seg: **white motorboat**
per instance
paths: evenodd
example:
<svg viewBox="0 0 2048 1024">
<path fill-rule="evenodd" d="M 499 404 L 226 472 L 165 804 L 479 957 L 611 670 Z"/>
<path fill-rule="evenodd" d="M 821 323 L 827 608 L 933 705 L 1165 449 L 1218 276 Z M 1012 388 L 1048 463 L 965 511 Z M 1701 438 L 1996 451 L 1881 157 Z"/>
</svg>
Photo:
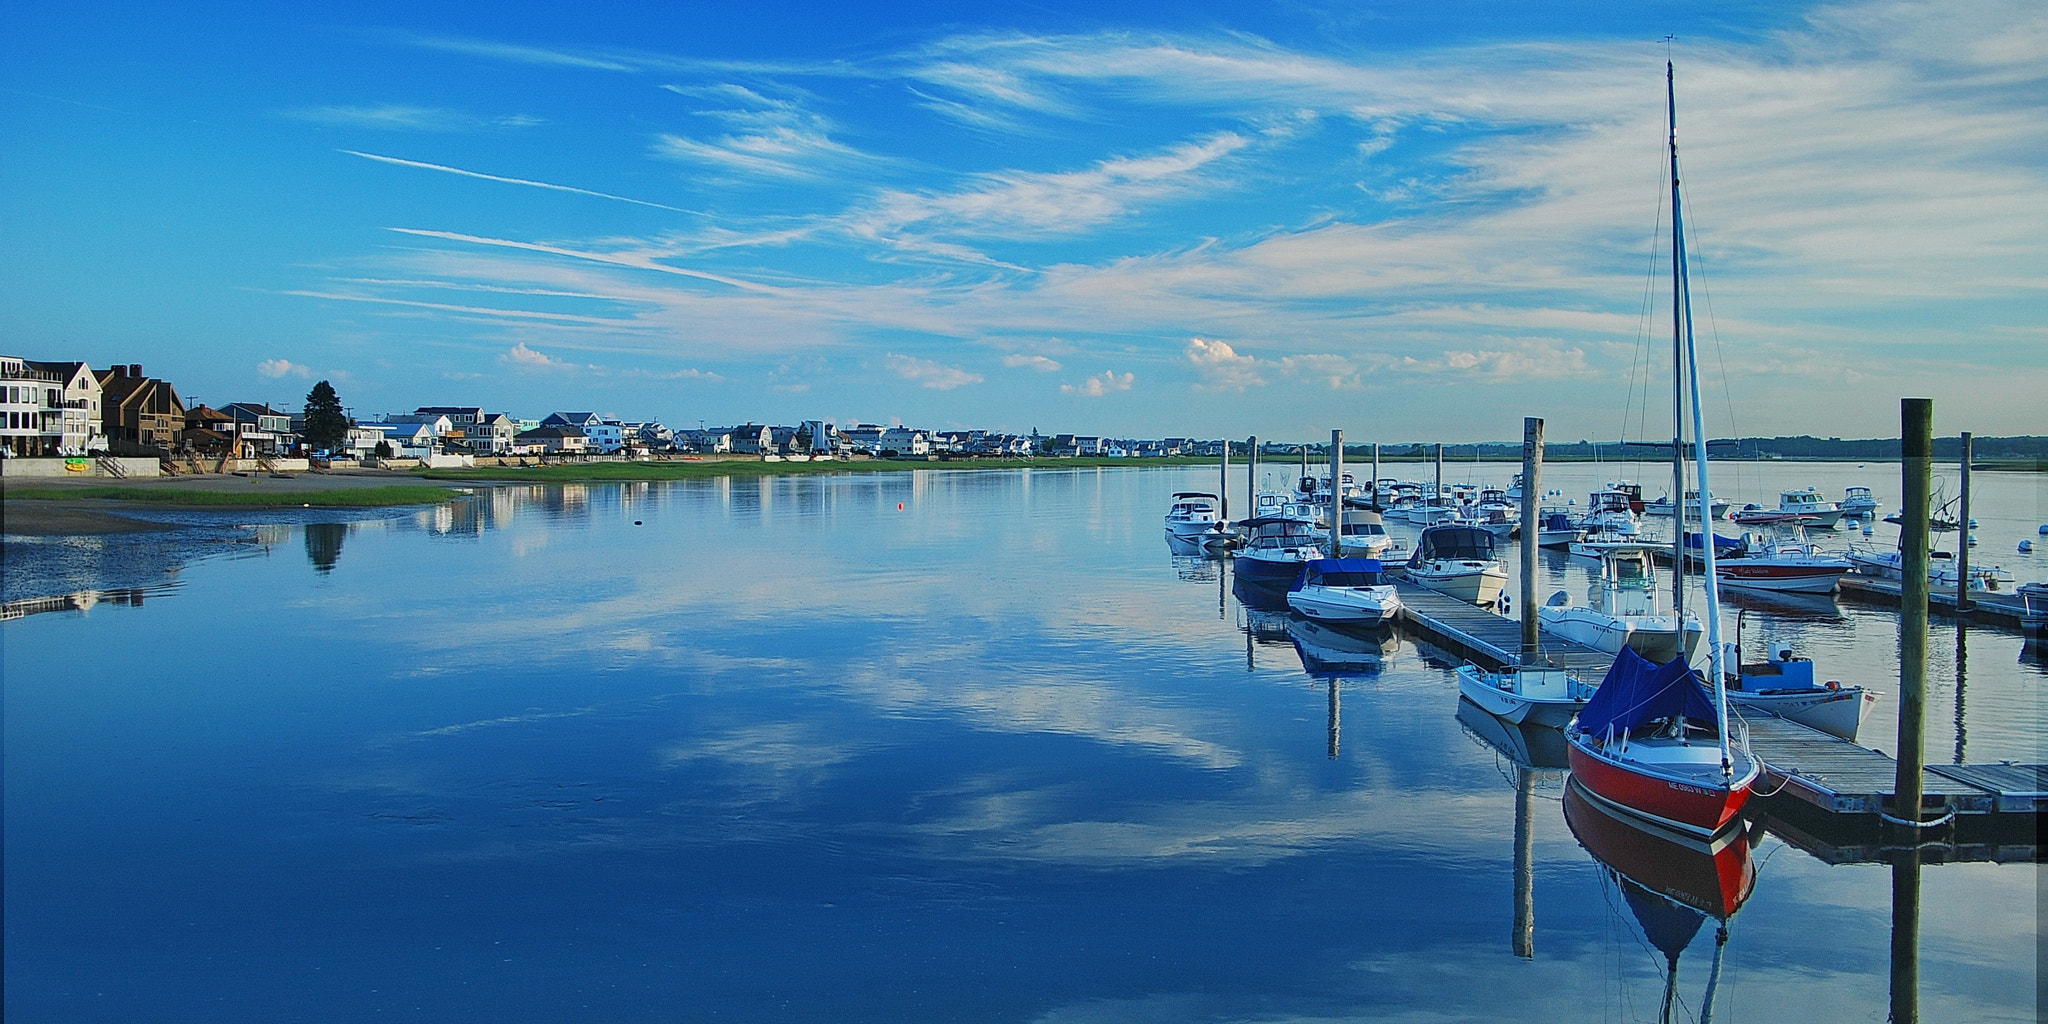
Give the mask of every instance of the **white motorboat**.
<svg viewBox="0 0 2048 1024">
<path fill-rule="evenodd" d="M 1846 489 L 1844 498 L 1839 504 L 1845 518 L 1874 518 L 1879 505 L 1870 488 L 1862 486 L 1851 486 Z"/>
<path fill-rule="evenodd" d="M 1651 516 L 1670 517 L 1674 515 L 1674 507 L 1668 494 L 1644 505 L 1644 513 Z M 1682 504 L 1687 522 L 1698 522 L 1698 496 L 1696 491 L 1686 491 Z M 1720 498 L 1711 498 L 1709 503 L 1711 516 L 1716 519 L 1726 518 L 1732 503 Z"/>
<path fill-rule="evenodd" d="M 1617 488 L 1591 492 L 1587 509 L 1576 524 L 1581 531 L 1616 534 L 1632 537 L 1639 533 L 1639 521 L 1631 507 L 1629 494 Z"/>
<path fill-rule="evenodd" d="M 1172 503 L 1164 518 L 1165 530 L 1170 536 L 1186 540 L 1214 531 L 1220 520 L 1217 495 L 1206 492 L 1178 492 L 1173 495 Z"/>
<path fill-rule="evenodd" d="M 1399 612 L 1401 604 L 1396 587 L 1383 581 L 1383 562 L 1368 558 L 1341 558 L 1337 559 L 1313 559 L 1306 563 L 1299 578 L 1287 594 L 1287 602 L 1294 611 L 1311 620 L 1357 626 L 1374 626 L 1390 620 Z"/>
<path fill-rule="evenodd" d="M 1563 548 L 1581 537 L 1585 531 L 1580 529 L 1568 506 L 1549 505 L 1541 508 L 1537 533 L 1539 546 L 1543 548 Z"/>
<path fill-rule="evenodd" d="M 1466 663 L 1457 669 L 1460 693 L 1474 704 L 1499 718 L 1516 723 L 1562 729 L 1595 692 L 1596 685 L 1585 682 L 1564 669 L 1511 666 L 1499 672 L 1490 672 Z"/>
<path fill-rule="evenodd" d="M 1896 549 L 1884 550 L 1869 545 L 1853 544 L 1843 553 L 1859 575 L 1894 581 L 1903 579 L 1903 552 Z M 1973 564 L 1969 569 L 1968 591 L 1974 593 L 2012 593 L 2017 585 L 2016 577 L 2000 566 L 1982 566 Z M 1952 552 L 1935 550 L 1929 552 L 1928 580 L 1931 590 L 1952 594 L 1955 590 L 1961 573 L 1959 561 Z"/>
<path fill-rule="evenodd" d="M 1689 614 L 1681 617 L 1660 612 L 1649 546 L 1636 540 L 1600 544 L 1596 554 L 1600 562 L 1600 574 L 1589 589 L 1587 605 L 1575 605 L 1565 591 L 1558 591 L 1537 611 L 1544 628 L 1564 639 L 1610 653 L 1617 653 L 1624 647 L 1632 648 L 1653 663 L 1661 664 L 1681 654 L 1690 658 L 1703 631 L 1699 619 Z M 1574 544 L 1574 554 L 1580 553 L 1581 544 Z"/>
<path fill-rule="evenodd" d="M 1826 500 L 1811 486 L 1806 488 L 1782 491 L 1777 511 L 1810 519 L 1813 526 L 1830 529 L 1836 526 L 1845 513 L 1842 507 L 1833 502 Z"/>
<path fill-rule="evenodd" d="M 1347 507 L 1343 510 L 1342 553 L 1350 555 L 1358 555 L 1369 558 L 1380 558 L 1396 546 L 1394 539 L 1385 528 L 1382 513 L 1370 508 Z"/>
<path fill-rule="evenodd" d="M 1427 588 L 1482 606 L 1496 605 L 1507 580 L 1506 569 L 1497 556 L 1494 538 L 1486 531 L 1471 526 L 1441 525 L 1425 529 L 1412 556 L 1402 571 L 1409 580 Z"/>
<path fill-rule="evenodd" d="M 1791 523 L 1780 524 L 1768 538 L 1748 538 L 1748 553 L 1742 556 L 1717 560 L 1714 566 L 1720 585 L 1770 591 L 1823 594 L 1834 593 L 1841 577 L 1856 568 L 1848 559 L 1825 554 L 1804 536 L 1803 516 Z"/>
</svg>

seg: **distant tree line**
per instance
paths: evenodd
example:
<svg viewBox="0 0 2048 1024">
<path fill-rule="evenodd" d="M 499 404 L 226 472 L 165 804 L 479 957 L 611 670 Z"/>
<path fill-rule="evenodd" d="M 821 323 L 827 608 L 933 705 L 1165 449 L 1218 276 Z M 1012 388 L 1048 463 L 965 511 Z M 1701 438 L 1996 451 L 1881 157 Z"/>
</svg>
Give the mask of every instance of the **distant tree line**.
<svg viewBox="0 0 2048 1024">
<path fill-rule="evenodd" d="M 1710 440 L 1710 454 L 1715 459 L 1862 460 L 1882 461 L 1900 459 L 1903 446 L 1898 438 L 1856 439 L 1824 438 L 1803 435 Z M 1668 458 L 1669 442 L 1642 443 L 1545 440 L 1545 457 L 1555 459 L 1655 460 Z M 2048 459 L 2048 436 L 2026 435 L 2006 437 L 1973 437 L 1973 455 L 1976 460 Z M 1519 461 L 1521 445 L 1519 441 L 1445 444 L 1445 460 Z M 1381 443 L 1383 458 L 1434 458 L 1434 443 Z M 1934 443 L 1936 459 L 1958 459 L 1961 452 L 1960 437 L 1937 437 Z M 1371 445 L 1346 442 L 1346 461 L 1370 457 Z M 1328 444 L 1311 446 L 1313 452 L 1326 453 Z"/>
</svg>

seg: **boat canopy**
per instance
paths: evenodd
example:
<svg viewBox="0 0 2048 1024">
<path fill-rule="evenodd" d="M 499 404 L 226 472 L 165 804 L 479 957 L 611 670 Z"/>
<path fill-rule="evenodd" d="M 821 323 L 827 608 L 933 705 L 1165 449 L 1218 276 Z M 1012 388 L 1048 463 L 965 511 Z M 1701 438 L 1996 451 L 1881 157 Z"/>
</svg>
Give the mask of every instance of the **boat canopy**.
<svg viewBox="0 0 2048 1024">
<path fill-rule="evenodd" d="M 1653 721 L 1679 715 L 1699 723 L 1718 722 L 1713 697 L 1699 676 L 1681 656 L 1661 666 L 1655 665 L 1625 645 L 1587 705 L 1577 716 L 1580 730 L 1598 737 L 1611 725 L 1618 730 L 1633 730 Z"/>
<path fill-rule="evenodd" d="M 1435 526 L 1427 529 L 1422 533 L 1415 556 L 1417 562 L 1441 559 L 1465 559 L 1490 561 L 1496 558 L 1496 546 L 1494 536 L 1486 530 L 1468 526 Z"/>
<path fill-rule="evenodd" d="M 1305 562 L 1305 571 L 1297 580 L 1293 589 L 1298 590 L 1304 586 L 1314 584 L 1333 587 L 1365 587 L 1382 585 L 1384 566 L 1381 560 L 1368 558 L 1318 558 Z"/>
<path fill-rule="evenodd" d="M 1209 492 L 1177 492 L 1173 495 L 1173 499 L 1177 501 L 1184 499 L 1197 498 L 1213 498 L 1218 497 L 1214 494 Z"/>
</svg>

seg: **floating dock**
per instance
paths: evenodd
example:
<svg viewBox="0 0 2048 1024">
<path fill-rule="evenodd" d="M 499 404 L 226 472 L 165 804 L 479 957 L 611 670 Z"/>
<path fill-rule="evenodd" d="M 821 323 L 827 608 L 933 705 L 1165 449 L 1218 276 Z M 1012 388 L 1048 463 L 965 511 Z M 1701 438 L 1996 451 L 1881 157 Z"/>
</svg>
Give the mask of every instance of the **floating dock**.
<svg viewBox="0 0 2048 1024">
<path fill-rule="evenodd" d="M 1751 749 L 1765 765 L 1755 792 L 1780 800 L 1798 801 L 1836 823 L 1851 815 L 1875 822 L 1877 814 L 1890 812 L 1896 782 L 1897 761 L 1883 753 L 1767 714 L 1747 714 Z M 2003 763 L 1984 765 L 1937 765 L 1924 768 L 1922 818 L 1946 813 L 1993 818 L 2032 829 L 2042 809 L 2048 809 L 2048 766 Z M 1394 581 L 1404 605 L 1399 617 L 1404 630 L 1485 668 L 1494 669 L 1520 662 L 1521 622 L 1404 580 Z M 1604 675 L 1614 656 L 1539 632 L 1543 661 L 1593 679 Z"/>
<path fill-rule="evenodd" d="M 2022 627 L 2024 606 L 2022 598 L 2015 592 L 1972 592 L 1969 596 L 1970 606 L 1958 612 L 1954 586 L 1930 588 L 1929 605 L 1931 611 L 1976 622 L 2012 627 Z M 1839 595 L 1849 599 L 1895 607 L 1901 603 L 1903 588 L 1902 581 L 1850 574 L 1842 577 L 1839 583 Z"/>
</svg>

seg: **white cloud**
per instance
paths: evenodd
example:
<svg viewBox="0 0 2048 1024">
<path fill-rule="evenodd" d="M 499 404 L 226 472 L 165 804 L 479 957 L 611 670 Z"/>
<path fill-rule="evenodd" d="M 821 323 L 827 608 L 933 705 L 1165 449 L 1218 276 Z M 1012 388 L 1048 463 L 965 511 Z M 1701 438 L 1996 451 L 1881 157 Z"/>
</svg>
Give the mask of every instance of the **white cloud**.
<svg viewBox="0 0 2048 1024">
<path fill-rule="evenodd" d="M 1112 371 L 1106 371 L 1102 374 L 1088 379 L 1078 385 L 1062 384 L 1059 390 L 1064 394 L 1092 397 L 1100 397 L 1110 393 L 1129 391 L 1134 383 L 1134 374 L 1127 372 L 1120 375 Z"/>
<path fill-rule="evenodd" d="M 569 364 L 527 346 L 524 342 L 519 342 L 500 356 L 501 361 L 522 367 L 553 369 L 567 367 Z"/>
<path fill-rule="evenodd" d="M 261 361 L 256 368 L 263 377 L 280 378 L 288 376 L 296 376 L 302 378 L 311 378 L 313 372 L 308 368 L 284 359 L 274 358 Z"/>
<path fill-rule="evenodd" d="M 1254 357 L 1237 354 L 1227 342 L 1196 337 L 1189 340 L 1184 349 L 1185 356 L 1203 377 L 1203 387 L 1208 389 L 1242 391 L 1251 386 L 1263 386 L 1267 382 L 1258 375 Z"/>
<path fill-rule="evenodd" d="M 899 354 L 889 354 L 888 359 L 888 368 L 899 376 L 929 389 L 940 390 L 951 390 L 965 385 L 982 383 L 984 378 L 979 375 L 932 361 Z"/>
<path fill-rule="evenodd" d="M 528 179 L 495 175 L 448 166 L 350 150 L 341 150 L 340 152 L 387 164 L 429 170 L 483 180 L 595 197 L 679 212 L 686 212 L 676 207 L 592 190 Z"/>
<path fill-rule="evenodd" d="M 685 96 L 706 96 L 733 101 L 734 106 L 694 111 L 698 116 L 722 122 L 734 130 L 704 141 L 675 133 L 657 134 L 653 153 L 666 159 L 711 165 L 754 175 L 787 178 L 811 178 L 850 165 L 873 163 L 876 158 L 831 139 L 832 122 L 791 100 L 772 98 L 743 86 L 729 84 L 709 87 L 687 88 L 668 84 L 662 88 Z"/>
<path fill-rule="evenodd" d="M 1029 368 L 1039 372 L 1054 372 L 1061 369 L 1062 364 L 1043 355 L 1031 354 L 1011 354 L 1004 357 L 1003 363 L 1006 367 L 1017 368 Z"/>
</svg>

